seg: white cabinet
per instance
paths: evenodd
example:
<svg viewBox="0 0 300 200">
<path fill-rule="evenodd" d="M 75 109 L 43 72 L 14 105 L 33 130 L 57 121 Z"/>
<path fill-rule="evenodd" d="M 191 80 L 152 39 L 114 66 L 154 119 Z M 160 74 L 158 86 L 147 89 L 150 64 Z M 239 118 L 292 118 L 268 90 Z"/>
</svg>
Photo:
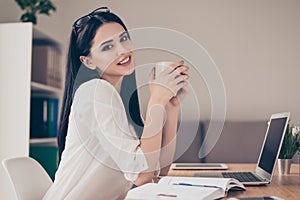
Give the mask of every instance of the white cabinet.
<svg viewBox="0 0 300 200">
<path fill-rule="evenodd" d="M 62 94 L 61 90 L 31 81 L 32 49 L 33 37 L 48 39 L 46 36 L 34 30 L 32 23 L 5 23 L 0 25 L 0 92 L 1 96 L 0 101 L 0 159 L 1 161 L 6 158 L 20 156 L 28 156 L 29 154 L 30 135 L 29 131 L 30 121 L 30 99 L 32 94 L 37 95 L 48 95 L 60 98 Z M 1 199 L 16 199 L 10 182 L 1 164 L 0 169 L 0 189 Z M 55 139 L 49 140 L 46 139 L 42 140 L 30 141 L 33 143 L 56 143 Z"/>
<path fill-rule="evenodd" d="M 31 61 L 32 39 L 32 25 L 28 23 L 15 23 L 11 24 L 0 24 L 0 94 L 1 92 L 0 106 L 0 160 L 10 157 L 19 156 L 28 156 L 29 152 L 29 120 L 31 85 L 30 87 L 31 77 Z M 15 199 L 14 193 L 4 169 L 1 164 L 0 177 L 0 193 L 2 199 Z"/>
</svg>

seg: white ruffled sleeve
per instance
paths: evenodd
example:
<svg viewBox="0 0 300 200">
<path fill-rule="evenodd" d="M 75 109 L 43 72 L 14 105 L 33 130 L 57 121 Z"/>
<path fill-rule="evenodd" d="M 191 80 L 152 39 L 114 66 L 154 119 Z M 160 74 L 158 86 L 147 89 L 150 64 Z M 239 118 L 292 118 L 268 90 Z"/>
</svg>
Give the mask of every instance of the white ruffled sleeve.
<svg viewBox="0 0 300 200">
<path fill-rule="evenodd" d="M 105 81 L 98 79 L 95 88 L 94 96 L 92 100 L 94 113 L 91 113 L 94 117 L 96 123 L 92 130 L 104 150 L 109 153 L 112 159 L 123 173 L 126 179 L 132 182 L 134 182 L 138 176 L 138 174 L 148 168 L 147 162 L 144 154 L 140 146 L 140 141 L 136 135 L 130 130 L 124 106 L 119 94 L 112 85 Z"/>
</svg>

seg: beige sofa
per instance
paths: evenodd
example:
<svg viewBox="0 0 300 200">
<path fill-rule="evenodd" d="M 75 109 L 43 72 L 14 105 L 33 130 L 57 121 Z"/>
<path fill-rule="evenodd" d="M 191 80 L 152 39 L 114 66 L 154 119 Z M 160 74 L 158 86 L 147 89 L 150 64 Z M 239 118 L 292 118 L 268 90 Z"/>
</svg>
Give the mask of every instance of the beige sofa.
<svg viewBox="0 0 300 200">
<path fill-rule="evenodd" d="M 207 156 L 201 159 L 198 156 L 200 148 L 207 131 L 209 125 L 209 121 L 201 121 L 198 128 L 197 133 L 190 133 L 189 131 L 183 132 L 185 133 L 180 132 L 177 137 L 177 144 L 175 156 L 175 162 L 190 162 L 229 163 L 256 163 L 259 156 L 266 131 L 267 127 L 267 121 L 225 121 L 223 129 L 221 134 L 216 144 Z M 183 130 L 188 130 L 188 127 L 194 125 L 196 122 L 183 122 L 180 124 L 186 128 Z M 182 146 L 187 144 L 192 144 L 184 151 Z M 295 155 L 293 161 L 294 162 L 298 162 L 297 154 Z M 185 152 L 183 154 L 180 152 Z"/>
</svg>

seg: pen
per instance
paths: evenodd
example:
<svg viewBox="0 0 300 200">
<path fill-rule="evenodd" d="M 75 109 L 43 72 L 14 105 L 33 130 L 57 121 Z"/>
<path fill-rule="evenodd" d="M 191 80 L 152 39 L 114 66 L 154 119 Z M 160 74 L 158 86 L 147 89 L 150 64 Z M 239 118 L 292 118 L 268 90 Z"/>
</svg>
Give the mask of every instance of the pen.
<svg viewBox="0 0 300 200">
<path fill-rule="evenodd" d="M 158 194 L 157 196 L 171 197 L 177 197 L 177 195 L 169 194 Z"/>
<path fill-rule="evenodd" d="M 202 187 L 217 188 L 222 188 L 218 186 L 204 185 L 194 184 L 186 183 L 173 183 L 173 185 L 188 186 Z"/>
</svg>

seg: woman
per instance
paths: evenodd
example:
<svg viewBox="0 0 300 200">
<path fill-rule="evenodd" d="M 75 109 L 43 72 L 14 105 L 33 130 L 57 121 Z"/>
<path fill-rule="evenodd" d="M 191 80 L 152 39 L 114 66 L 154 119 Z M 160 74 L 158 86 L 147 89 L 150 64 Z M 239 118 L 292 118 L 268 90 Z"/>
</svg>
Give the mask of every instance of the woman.
<svg viewBox="0 0 300 200">
<path fill-rule="evenodd" d="M 65 88 L 58 140 L 60 163 L 56 174 L 54 183 L 43 198 L 46 199 L 123 199 L 128 191 L 134 185 L 138 186 L 152 181 L 158 166 L 162 166 L 161 174 L 166 174 L 172 161 L 175 149 L 175 141 L 180 99 L 187 93 L 186 82 L 188 78 L 188 67 L 184 66 L 182 61 L 175 63 L 154 79 L 155 69 L 150 73 L 150 97 L 144 122 L 141 120 L 135 81 L 133 60 L 134 56 L 131 41 L 126 27 L 119 17 L 109 11 L 106 7 L 101 7 L 75 21 L 71 35 L 68 57 Z"/>
</svg>

